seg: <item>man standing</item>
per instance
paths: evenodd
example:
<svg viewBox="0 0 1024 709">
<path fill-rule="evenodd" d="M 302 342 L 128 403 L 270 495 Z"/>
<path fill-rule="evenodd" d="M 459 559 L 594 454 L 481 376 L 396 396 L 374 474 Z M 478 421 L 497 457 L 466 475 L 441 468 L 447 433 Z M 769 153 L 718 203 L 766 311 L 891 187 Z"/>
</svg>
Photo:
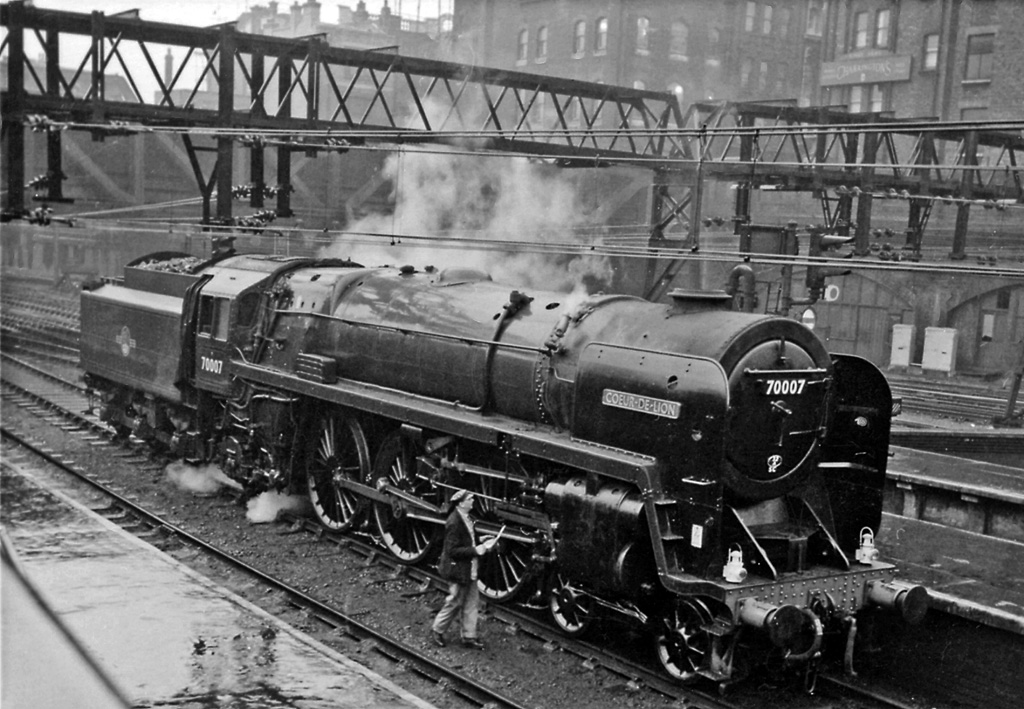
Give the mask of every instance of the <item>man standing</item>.
<svg viewBox="0 0 1024 709">
<path fill-rule="evenodd" d="M 450 624 L 461 611 L 461 636 L 463 646 L 475 649 L 483 649 L 483 645 L 477 637 L 477 629 L 479 606 L 479 591 L 477 585 L 479 557 L 493 549 L 498 539 L 489 536 L 475 545 L 474 522 L 470 515 L 474 500 L 473 494 L 466 490 L 459 490 L 450 498 L 454 508 L 446 522 L 444 543 L 439 564 L 441 576 L 450 582 L 449 593 L 444 604 L 433 622 L 431 633 L 433 641 L 438 647 L 444 647 L 446 643 L 444 635 Z"/>
</svg>

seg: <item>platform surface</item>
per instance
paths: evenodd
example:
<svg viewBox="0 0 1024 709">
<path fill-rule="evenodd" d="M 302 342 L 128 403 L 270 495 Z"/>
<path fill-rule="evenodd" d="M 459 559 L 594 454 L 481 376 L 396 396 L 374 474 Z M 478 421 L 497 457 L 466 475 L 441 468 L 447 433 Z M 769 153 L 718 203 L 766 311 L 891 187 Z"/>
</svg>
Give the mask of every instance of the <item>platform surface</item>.
<svg viewBox="0 0 1024 709">
<path fill-rule="evenodd" d="M 340 655 L 215 584 L 59 492 L 42 489 L 31 474 L 5 463 L 2 475 L 2 522 L 27 577 L 57 616 L 134 706 L 221 707 L 244 709 L 346 709 L 431 709 L 429 704 L 368 669 Z M 2 676 L 0 701 L 5 709 L 83 706 L 72 697 L 49 697 L 45 689 L 56 668 L 36 661 L 26 643 L 17 646 L 11 638 L 25 634 L 5 612 L 3 619 Z"/>
</svg>

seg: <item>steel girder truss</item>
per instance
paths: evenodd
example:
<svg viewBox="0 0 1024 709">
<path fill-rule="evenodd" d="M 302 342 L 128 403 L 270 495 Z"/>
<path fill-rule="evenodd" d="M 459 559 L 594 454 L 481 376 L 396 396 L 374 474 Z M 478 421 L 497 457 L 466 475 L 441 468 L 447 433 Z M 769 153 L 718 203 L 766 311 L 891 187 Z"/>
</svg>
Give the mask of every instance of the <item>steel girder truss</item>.
<svg viewBox="0 0 1024 709">
<path fill-rule="evenodd" d="M 663 130 L 679 124 L 681 113 L 672 94 L 609 86 L 328 46 L 322 36 L 286 39 L 239 33 L 230 25 L 206 29 L 141 21 L 134 17 L 47 11 L 14 2 L 0 7 L 0 22 L 7 29 L 2 48 L 8 60 L 8 89 L 2 112 L 10 149 L 24 149 L 12 125 L 38 115 L 36 128 L 85 127 L 100 135 L 109 130 L 178 129 L 194 137 L 205 134 L 216 140 L 218 214 L 230 213 L 231 142 L 238 140 L 287 152 L 345 148 L 371 141 L 444 143 L 471 150 L 509 151 L 549 156 L 565 165 L 663 156 L 673 138 Z M 158 69 L 160 52 L 178 51 L 177 68 Z M 33 65 L 27 45 L 34 42 L 42 49 L 44 67 Z M 12 205 L 24 176 L 9 173 Z M 214 187 L 197 174 L 204 195 Z"/>
<path fill-rule="evenodd" d="M 908 202 L 908 236 L 918 247 L 934 199 L 955 201 L 961 210 L 953 252 L 963 253 L 970 204 L 1023 202 L 1019 154 L 1024 147 L 1023 120 L 1000 125 L 895 119 L 823 108 L 801 108 L 792 103 L 698 103 L 682 113 L 672 93 L 631 89 L 328 46 L 322 36 L 286 39 L 239 33 L 230 25 L 204 29 L 143 21 L 134 17 L 47 11 L 15 2 L 0 6 L 0 23 L 7 29 L 0 50 L 7 57 L 8 84 L 2 107 L 10 209 L 24 206 L 24 123 L 48 132 L 49 171 L 60 175 L 60 130 L 65 127 L 90 129 L 99 138 L 112 131 L 170 130 L 181 133 L 209 215 L 209 201 L 216 191 L 218 217 L 230 218 L 232 158 L 236 144 L 253 150 L 253 206 L 262 206 L 263 149 L 278 149 L 278 213 L 289 214 L 290 154 L 294 151 L 342 150 L 370 142 L 446 144 L 470 151 L 503 151 L 545 157 L 570 168 L 629 163 L 654 170 L 651 246 L 669 246 L 665 235 L 674 221 L 691 226 L 686 246 L 699 247 L 701 184 L 710 179 L 736 183 L 736 219 L 749 219 L 751 190 L 811 191 L 820 201 L 826 227 L 843 230 L 856 222 L 857 240 L 866 241 L 872 198 L 903 199 Z M 218 156 L 207 179 L 197 153 L 206 150 Z M 157 67 L 160 51 L 173 52 L 178 66 Z M 60 199 L 60 178 L 49 180 L 50 197 Z M 33 47 L 43 55 L 41 68 L 29 60 Z"/>
</svg>

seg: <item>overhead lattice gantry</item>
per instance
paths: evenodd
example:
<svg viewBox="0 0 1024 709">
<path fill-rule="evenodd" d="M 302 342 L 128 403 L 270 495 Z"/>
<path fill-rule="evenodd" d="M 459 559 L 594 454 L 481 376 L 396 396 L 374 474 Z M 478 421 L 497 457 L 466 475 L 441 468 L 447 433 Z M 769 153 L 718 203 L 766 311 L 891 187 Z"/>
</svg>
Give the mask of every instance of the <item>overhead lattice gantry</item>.
<svg viewBox="0 0 1024 709">
<path fill-rule="evenodd" d="M 239 33 L 230 24 L 208 29 L 141 21 L 134 17 L 55 12 L 13 2 L 0 7 L 0 21 L 7 31 L 2 47 L 8 61 L 8 81 L 3 110 L 4 128 L 11 157 L 23 155 L 22 124 L 34 117 L 37 130 L 69 127 L 93 130 L 178 129 L 183 136 L 205 194 L 216 189 L 218 216 L 230 215 L 231 143 L 241 140 L 260 148 L 277 146 L 287 174 L 287 156 L 291 152 L 341 148 L 377 140 L 394 143 L 428 142 L 454 144 L 464 148 L 541 154 L 568 161 L 624 160 L 663 155 L 673 138 L 662 129 L 677 126 L 682 115 L 672 94 L 556 79 L 377 52 L 329 47 L 322 36 L 286 39 Z M 209 182 L 199 173 L 193 138 L 205 134 L 216 140 L 217 162 Z M 22 159 L 8 162 L 11 208 L 24 204 Z M 42 51 L 42 67 L 29 60 L 28 44 L 34 41 Z M 176 66 L 157 67 L 162 52 L 178 52 Z M 112 73 L 119 71 L 120 92 L 114 96 Z"/>
<path fill-rule="evenodd" d="M 17 1 L 0 6 L 0 23 L 6 29 L 0 51 L 7 64 L 7 86 L 2 105 L 9 211 L 25 208 L 24 132 L 28 127 L 47 132 L 48 172 L 60 176 L 62 128 L 89 130 L 99 139 L 114 131 L 167 131 L 181 136 L 203 197 L 206 221 L 215 195 L 217 218 L 231 218 L 232 164 L 237 147 L 251 150 L 252 206 L 262 206 L 264 194 L 276 195 L 278 215 L 290 214 L 291 154 L 348 149 L 373 143 L 436 143 L 471 151 L 493 151 L 543 157 L 568 168 L 631 164 L 653 170 L 650 245 L 699 248 L 702 184 L 709 179 L 736 184 L 735 218 L 749 220 L 752 190 L 811 192 L 820 202 L 825 226 L 843 232 L 854 230 L 859 249 L 866 246 L 873 199 L 903 199 L 908 204 L 907 239 L 918 248 L 936 199 L 956 203 L 958 211 L 953 253 L 963 255 L 971 204 L 1024 203 L 1021 175 L 1024 121 L 943 123 L 929 119 L 909 120 L 782 103 L 723 102 L 694 104 L 683 113 L 672 93 L 641 90 L 329 46 L 322 36 L 288 39 L 238 33 L 232 25 L 204 28 L 142 21 L 133 15 L 85 14 L 45 10 Z M 277 150 L 277 188 L 264 190 L 263 152 Z M 60 178 L 48 180 L 49 199 L 61 199 Z M 217 154 L 212 169 L 205 171 L 198 155 L 205 151 Z M 684 241 L 666 237 L 680 224 L 690 227 Z"/>
</svg>

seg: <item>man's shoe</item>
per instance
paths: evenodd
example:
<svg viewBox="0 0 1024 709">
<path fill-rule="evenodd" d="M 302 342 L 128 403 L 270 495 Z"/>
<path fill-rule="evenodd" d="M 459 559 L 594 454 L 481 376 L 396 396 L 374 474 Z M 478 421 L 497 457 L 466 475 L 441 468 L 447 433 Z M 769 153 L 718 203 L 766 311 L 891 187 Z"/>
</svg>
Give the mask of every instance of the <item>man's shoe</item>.
<svg viewBox="0 0 1024 709">
<path fill-rule="evenodd" d="M 484 646 L 482 642 L 476 638 L 463 638 L 462 645 L 467 648 L 479 650 L 483 650 Z"/>
<path fill-rule="evenodd" d="M 441 633 L 431 630 L 431 638 L 434 644 L 439 647 L 446 647 L 447 644 L 444 637 Z"/>
</svg>

